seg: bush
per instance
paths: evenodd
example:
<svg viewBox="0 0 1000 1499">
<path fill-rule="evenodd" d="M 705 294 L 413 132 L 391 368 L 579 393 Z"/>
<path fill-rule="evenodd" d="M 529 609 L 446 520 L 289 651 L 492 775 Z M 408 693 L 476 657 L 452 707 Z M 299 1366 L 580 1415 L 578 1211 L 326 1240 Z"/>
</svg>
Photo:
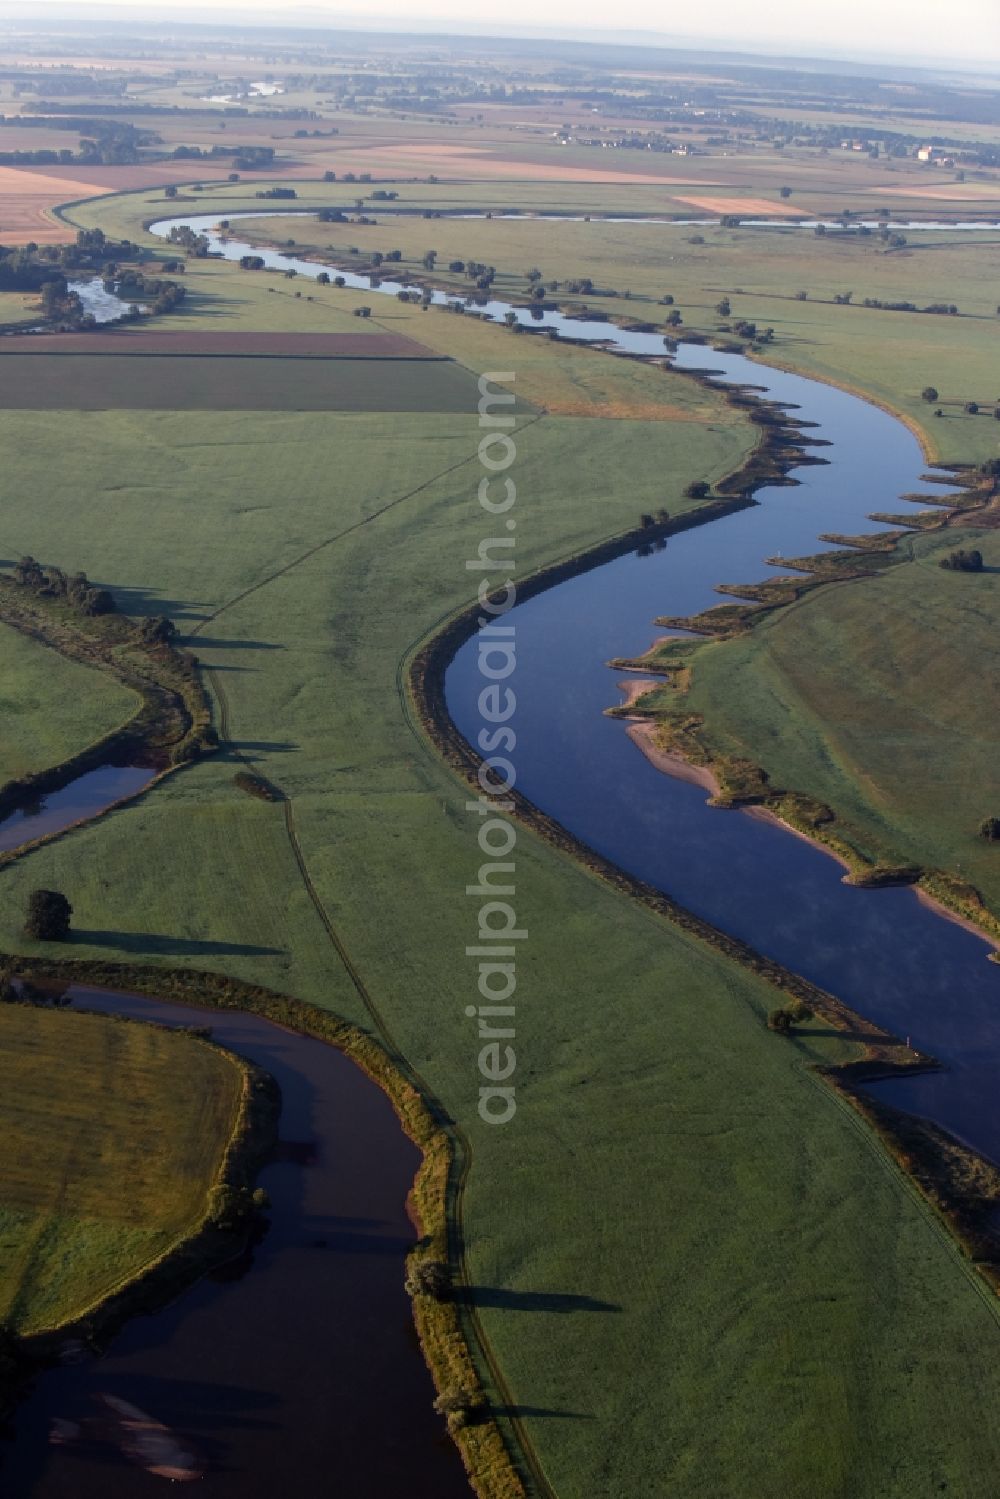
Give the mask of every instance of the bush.
<svg viewBox="0 0 1000 1499">
<path fill-rule="evenodd" d="M 940 560 L 940 566 L 947 570 L 954 570 L 964 572 L 981 572 L 983 568 L 983 558 L 981 552 L 977 549 L 957 549 Z"/>
<path fill-rule="evenodd" d="M 59 892 L 41 889 L 32 892 L 29 898 L 25 929 L 26 935 L 39 941 L 65 941 L 69 939 L 72 908 L 66 896 Z"/>
<path fill-rule="evenodd" d="M 926 386 L 922 392 L 922 399 L 929 403 L 934 403 L 938 401 L 939 397 L 939 392 L 932 386 Z"/>
<path fill-rule="evenodd" d="M 989 842 L 1000 842 L 1000 817 L 992 816 L 985 819 L 981 824 L 979 830 L 979 836 Z"/>
<path fill-rule="evenodd" d="M 685 497 L 696 499 L 705 498 L 710 492 L 710 484 L 705 481 L 692 481 L 685 487 L 684 492 Z"/>
<path fill-rule="evenodd" d="M 413 1264 L 406 1285 L 407 1292 L 412 1296 L 427 1296 L 435 1300 L 442 1301 L 449 1297 L 451 1289 L 451 1280 L 449 1268 L 443 1261 L 424 1259 Z"/>
</svg>

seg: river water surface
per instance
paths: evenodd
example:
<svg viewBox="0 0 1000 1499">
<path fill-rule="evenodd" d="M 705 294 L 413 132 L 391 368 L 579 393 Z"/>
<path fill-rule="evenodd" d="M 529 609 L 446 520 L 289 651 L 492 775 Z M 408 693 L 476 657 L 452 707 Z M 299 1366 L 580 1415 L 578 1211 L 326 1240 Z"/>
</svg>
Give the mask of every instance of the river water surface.
<svg viewBox="0 0 1000 1499">
<path fill-rule="evenodd" d="M 274 1499 L 278 1496 L 343 1495 L 361 1499 L 468 1499 L 470 1492 L 458 1452 L 432 1407 L 434 1389 L 416 1340 L 404 1278 L 404 1258 L 416 1236 L 403 1206 L 420 1160 L 384 1094 L 354 1063 L 325 1043 L 295 1034 L 253 1015 L 189 1007 L 74 985 L 69 992 L 79 1006 L 171 1024 L 210 1026 L 215 1039 L 269 1071 L 283 1092 L 278 1159 L 258 1177 L 273 1201 L 271 1230 L 244 1260 L 203 1280 L 162 1312 L 130 1321 L 101 1360 L 87 1358 L 46 1373 L 18 1415 L 15 1443 L 3 1453 L 0 1492 L 14 1499 L 139 1499 L 160 1494 L 171 1484 L 128 1457 L 121 1424 L 110 1412 L 106 1397 L 126 1401 L 161 1425 L 201 1479 L 191 1489 L 215 1499 Z"/>
</svg>

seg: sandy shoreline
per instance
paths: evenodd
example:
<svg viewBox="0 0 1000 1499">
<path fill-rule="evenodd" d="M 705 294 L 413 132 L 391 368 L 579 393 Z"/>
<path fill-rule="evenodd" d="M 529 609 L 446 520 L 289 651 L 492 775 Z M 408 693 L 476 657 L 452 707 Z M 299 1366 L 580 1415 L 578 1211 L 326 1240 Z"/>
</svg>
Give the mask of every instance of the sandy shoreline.
<svg viewBox="0 0 1000 1499">
<path fill-rule="evenodd" d="M 627 731 L 628 736 L 640 751 L 658 770 L 676 779 L 700 786 L 714 796 L 719 796 L 719 784 L 710 769 L 694 765 L 677 752 L 666 751 L 656 743 L 656 723 L 650 720 L 631 719 Z M 798 838 L 837 862 L 845 872 L 845 880 L 856 872 L 846 858 L 821 840 L 794 826 L 768 807 L 760 805 L 749 805 L 732 809 L 773 825 Z M 995 951 L 1000 951 L 1000 940 L 971 919 L 955 911 L 918 884 L 910 886 L 923 905 L 986 943 Z M 630 703 L 657 683 L 639 681 L 618 684 L 627 695 L 626 702 Z"/>
<path fill-rule="evenodd" d="M 645 721 L 632 720 L 627 729 L 627 735 L 648 760 L 660 771 L 682 781 L 697 785 L 714 796 L 719 794 L 719 786 L 713 774 L 706 768 L 695 766 L 678 754 L 664 750 L 655 742 L 655 724 Z"/>
</svg>

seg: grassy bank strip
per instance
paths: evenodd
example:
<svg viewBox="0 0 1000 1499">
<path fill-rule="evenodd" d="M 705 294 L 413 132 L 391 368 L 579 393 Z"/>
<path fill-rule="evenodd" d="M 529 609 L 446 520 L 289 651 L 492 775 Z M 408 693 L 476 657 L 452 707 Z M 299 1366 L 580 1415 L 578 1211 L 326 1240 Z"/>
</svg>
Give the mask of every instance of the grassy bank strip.
<svg viewBox="0 0 1000 1499">
<path fill-rule="evenodd" d="M 142 994 L 176 1003 L 247 1012 L 333 1046 L 354 1061 L 387 1095 L 405 1132 L 424 1156 L 411 1192 L 410 1207 L 421 1235 L 410 1262 L 452 1258 L 450 1220 L 455 1189 L 456 1154 L 449 1121 L 432 1111 L 424 1097 L 374 1037 L 334 1015 L 302 1001 L 221 975 L 79 960 L 32 959 L 22 964 L 34 977 Z M 489 1416 L 485 1393 L 468 1345 L 460 1295 L 441 1299 L 420 1295 L 414 1297 L 414 1316 L 421 1345 L 439 1396 L 447 1398 L 459 1393 L 474 1415 L 464 1427 L 449 1423 L 478 1499 L 525 1499 L 527 1492 L 496 1422 Z"/>
<path fill-rule="evenodd" d="M 607 714 L 649 723 L 654 747 L 708 773 L 715 783 L 712 803 L 723 808 L 756 807 L 829 852 L 845 866 L 847 883 L 865 887 L 914 884 L 934 903 L 994 941 L 1000 941 L 1000 920 L 972 884 L 942 869 L 891 859 L 870 858 L 858 847 L 859 833 L 826 802 L 798 790 L 772 785 L 767 769 L 748 757 L 720 754 L 708 741 L 711 726 L 687 701 L 697 669 L 699 654 L 752 631 L 775 611 L 789 607 L 817 589 L 867 578 L 912 557 L 907 531 L 890 531 L 862 537 L 827 535 L 819 539 L 848 544 L 850 549 L 778 562 L 801 569 L 801 576 L 781 578 L 757 585 L 719 585 L 718 592 L 734 595 L 747 602 L 713 608 L 689 617 L 660 617 L 658 625 L 705 635 L 715 644 L 664 640 L 643 657 L 613 661 L 614 666 L 665 677 L 665 684 L 622 706 L 610 708 Z M 958 497 L 958 506 L 945 502 L 941 511 L 924 513 L 920 531 L 939 530 L 974 518 L 994 501 L 996 486 L 993 480 L 979 480 Z"/>
<path fill-rule="evenodd" d="M 151 639 L 136 620 L 114 613 L 87 617 L 54 598 L 42 597 L 6 576 L 0 578 L 0 621 L 71 660 L 108 673 L 139 697 L 141 707 L 128 721 L 58 765 L 14 779 L 0 787 L 0 821 L 36 799 L 63 788 L 88 772 L 112 764 L 146 765 L 157 772 L 151 783 L 217 747 L 210 701 L 202 683 L 195 657 L 174 648 L 168 639 Z M 0 867 L 73 829 L 68 827 L 0 855 Z"/>
</svg>

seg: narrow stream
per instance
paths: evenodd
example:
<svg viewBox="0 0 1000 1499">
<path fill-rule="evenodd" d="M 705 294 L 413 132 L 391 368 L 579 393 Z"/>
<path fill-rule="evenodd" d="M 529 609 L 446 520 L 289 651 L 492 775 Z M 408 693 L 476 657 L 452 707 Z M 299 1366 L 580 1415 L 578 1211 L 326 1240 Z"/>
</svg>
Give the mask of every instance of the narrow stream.
<svg viewBox="0 0 1000 1499">
<path fill-rule="evenodd" d="M 150 1499 L 171 1485 L 130 1456 L 125 1432 L 107 1399 L 124 1401 L 167 1429 L 172 1444 L 200 1479 L 193 1491 L 219 1499 L 267 1499 L 324 1494 L 383 1499 L 468 1499 L 470 1492 L 458 1452 L 432 1407 L 434 1389 L 417 1343 L 404 1284 L 404 1258 L 416 1236 L 403 1206 L 420 1159 L 380 1088 L 333 1047 L 247 1014 L 190 1007 L 75 985 L 68 992 L 79 1006 L 174 1025 L 209 1025 L 216 1040 L 268 1070 L 282 1089 L 279 1157 L 258 1177 L 273 1203 L 271 1229 L 244 1259 L 209 1276 L 161 1312 L 132 1319 L 100 1360 L 86 1357 L 46 1372 L 18 1413 L 15 1441 L 0 1446 L 0 1490 L 11 1499 Z"/>
</svg>

